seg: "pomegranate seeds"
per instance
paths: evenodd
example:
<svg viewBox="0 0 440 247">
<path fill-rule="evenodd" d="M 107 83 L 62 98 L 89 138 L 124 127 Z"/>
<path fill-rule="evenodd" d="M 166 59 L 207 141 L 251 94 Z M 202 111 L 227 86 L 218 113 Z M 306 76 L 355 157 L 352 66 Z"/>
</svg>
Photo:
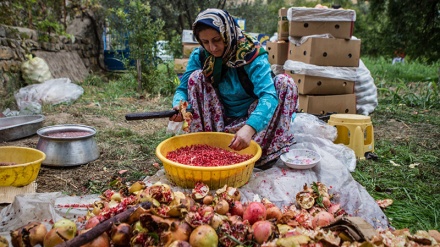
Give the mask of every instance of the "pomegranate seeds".
<svg viewBox="0 0 440 247">
<path fill-rule="evenodd" d="M 182 147 L 170 152 L 165 157 L 177 163 L 184 164 L 193 166 L 212 167 L 223 166 L 235 164 L 243 162 L 253 157 L 253 155 L 244 155 L 233 152 L 222 148 L 214 147 L 204 144 L 198 144 L 194 145 Z"/>
<path fill-rule="evenodd" d="M 86 136 L 91 134 L 91 132 L 83 131 L 62 131 L 64 132 L 61 132 L 49 133 L 45 135 L 49 137 L 62 138 L 66 138 L 79 137 Z"/>
</svg>

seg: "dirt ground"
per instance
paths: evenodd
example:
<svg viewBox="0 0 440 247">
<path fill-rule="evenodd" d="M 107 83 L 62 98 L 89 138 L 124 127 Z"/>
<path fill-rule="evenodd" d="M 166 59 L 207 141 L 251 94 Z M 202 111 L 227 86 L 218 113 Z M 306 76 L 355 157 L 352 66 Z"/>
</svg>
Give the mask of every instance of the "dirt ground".
<svg viewBox="0 0 440 247">
<path fill-rule="evenodd" d="M 46 166 L 42 166 L 36 181 L 37 185 L 37 192 L 56 192 L 61 191 L 73 195 L 80 195 L 87 194 L 90 188 L 87 188 L 87 181 L 97 181 L 108 182 L 113 177 L 121 173 L 121 167 L 115 164 L 124 160 L 114 160 L 114 155 L 111 155 L 107 152 L 112 152 L 110 147 L 97 141 L 100 152 L 100 157 L 96 160 L 87 164 L 76 166 L 66 166 L 62 167 Z M 116 126 L 130 129 L 134 132 L 142 134 L 146 134 L 166 126 L 167 121 L 163 119 L 132 121 L 125 121 L 122 115 L 116 119 L 123 119 L 114 121 L 107 118 L 94 115 L 81 114 L 80 116 L 75 114 L 61 113 L 45 115 L 44 113 L 45 118 L 43 126 L 50 126 L 60 124 L 81 124 L 94 127 L 97 131 L 105 131 L 114 128 Z M 36 148 L 39 138 L 38 134 L 18 140 L 0 143 L 0 146 L 20 146 Z M 145 160 L 139 163 L 139 167 L 131 167 L 134 169 L 145 170 L 145 164 L 151 165 L 146 169 L 151 170 L 151 166 L 154 162 L 153 157 L 149 160 Z"/>
</svg>

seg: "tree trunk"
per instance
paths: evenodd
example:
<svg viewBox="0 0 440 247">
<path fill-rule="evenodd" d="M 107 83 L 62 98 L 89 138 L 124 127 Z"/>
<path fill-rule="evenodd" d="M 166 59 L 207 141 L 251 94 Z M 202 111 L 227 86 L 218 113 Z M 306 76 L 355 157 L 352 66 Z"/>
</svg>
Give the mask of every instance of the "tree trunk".
<svg viewBox="0 0 440 247">
<path fill-rule="evenodd" d="M 138 93 L 141 94 L 142 92 L 142 80 L 141 82 L 142 75 L 141 64 L 141 60 L 139 59 L 137 59 L 136 62 L 137 75 L 138 89 Z"/>
</svg>

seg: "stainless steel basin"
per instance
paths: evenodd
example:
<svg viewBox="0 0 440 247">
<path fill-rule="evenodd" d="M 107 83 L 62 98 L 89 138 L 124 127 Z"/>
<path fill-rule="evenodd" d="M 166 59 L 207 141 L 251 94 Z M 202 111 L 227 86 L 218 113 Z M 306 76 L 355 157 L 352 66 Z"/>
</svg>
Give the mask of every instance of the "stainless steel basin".
<svg viewBox="0 0 440 247">
<path fill-rule="evenodd" d="M 37 149 L 44 152 L 46 154 L 46 158 L 42 164 L 48 166 L 76 166 L 88 163 L 97 159 L 100 154 L 95 138 L 96 130 L 92 127 L 83 125 L 69 124 L 57 125 L 45 127 L 38 130 L 39 140 L 37 144 Z"/>
<path fill-rule="evenodd" d="M 19 139 L 30 136 L 35 134 L 37 130 L 43 126 L 43 122 L 45 118 L 43 115 L 21 115 L 19 116 L 6 117 L 0 118 L 0 141 L 11 141 Z"/>
</svg>

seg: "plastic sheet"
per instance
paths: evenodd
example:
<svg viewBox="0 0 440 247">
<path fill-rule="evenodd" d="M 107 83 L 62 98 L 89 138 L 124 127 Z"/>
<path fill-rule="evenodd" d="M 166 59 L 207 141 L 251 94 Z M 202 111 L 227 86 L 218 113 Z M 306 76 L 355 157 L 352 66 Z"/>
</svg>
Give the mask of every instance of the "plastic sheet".
<svg viewBox="0 0 440 247">
<path fill-rule="evenodd" d="M 84 207 L 99 199 L 98 195 L 74 196 L 67 196 L 58 191 L 53 193 L 37 193 L 21 195 L 16 196 L 14 202 L 3 209 L 0 213 L 0 235 L 4 237 L 10 241 L 10 231 L 23 226 L 30 222 L 35 221 L 41 222 L 46 225 L 49 230 L 52 225 L 50 222 L 54 222 L 63 218 L 66 218 L 74 220 L 79 216 L 84 216 L 87 212 L 87 207 Z M 78 207 L 68 207 L 74 204 L 78 204 Z"/>
<path fill-rule="evenodd" d="M 41 107 L 38 107 L 38 105 L 49 104 L 57 104 L 65 102 L 71 102 L 79 98 L 84 92 L 83 88 L 80 86 L 71 82 L 69 78 L 59 78 L 55 79 L 51 79 L 39 84 L 33 84 L 22 88 L 15 94 L 15 98 L 20 111 L 41 111 Z M 40 113 L 38 112 L 32 112 L 35 113 Z"/>
<path fill-rule="evenodd" d="M 356 106 L 358 114 L 368 115 L 374 111 L 378 104 L 378 99 L 377 88 L 372 77 L 370 72 L 361 59 L 359 62 L 359 66 L 356 71 L 357 73 L 357 77 L 355 81 Z"/>
<path fill-rule="evenodd" d="M 248 183 L 240 188 L 243 201 L 252 201 L 256 198 L 266 198 L 279 206 L 287 205 L 295 203 L 295 197 L 298 192 L 302 191 L 304 184 L 310 185 L 314 182 L 320 181 L 330 187 L 330 193 L 335 194 L 335 198 L 347 212 L 353 216 L 358 216 L 363 218 L 376 228 L 387 228 L 389 225 L 387 218 L 376 202 L 361 184 L 355 181 L 351 175 L 350 171 L 354 171 L 356 163 L 356 158 L 353 150 L 341 144 L 334 144 L 328 137 L 332 138 L 332 127 L 326 128 L 318 118 L 309 122 L 307 127 L 303 126 L 309 120 L 315 116 L 305 113 L 298 114 L 293 123 L 292 121 L 291 131 L 295 132 L 295 139 L 297 143 L 291 146 L 291 149 L 309 149 L 318 152 L 322 158 L 318 165 L 311 169 L 303 170 L 299 170 L 291 169 L 284 165 L 281 160 L 278 160 L 273 167 L 267 170 L 254 169 L 254 172 Z M 166 178 L 164 169 L 158 171 L 155 175 L 143 179 L 146 184 L 151 185 L 159 181 L 170 185 L 173 189 L 190 192 L 190 188 L 185 190 L 175 186 Z M 298 132 L 305 129 L 304 133 Z"/>
<path fill-rule="evenodd" d="M 324 22 L 333 21 L 356 21 L 356 12 L 353 10 L 342 9 L 322 8 L 318 8 L 296 7 L 292 7 L 288 9 L 287 17 L 289 21 L 302 21 L 300 22 L 309 21 L 326 21 Z"/>
<path fill-rule="evenodd" d="M 356 67 L 342 67 L 324 66 L 320 66 L 291 60 L 287 60 L 284 64 L 284 70 L 288 71 L 292 71 L 297 74 L 302 74 L 312 76 L 323 77 L 327 78 L 340 79 L 354 81 L 357 79 L 357 72 Z"/>
</svg>

